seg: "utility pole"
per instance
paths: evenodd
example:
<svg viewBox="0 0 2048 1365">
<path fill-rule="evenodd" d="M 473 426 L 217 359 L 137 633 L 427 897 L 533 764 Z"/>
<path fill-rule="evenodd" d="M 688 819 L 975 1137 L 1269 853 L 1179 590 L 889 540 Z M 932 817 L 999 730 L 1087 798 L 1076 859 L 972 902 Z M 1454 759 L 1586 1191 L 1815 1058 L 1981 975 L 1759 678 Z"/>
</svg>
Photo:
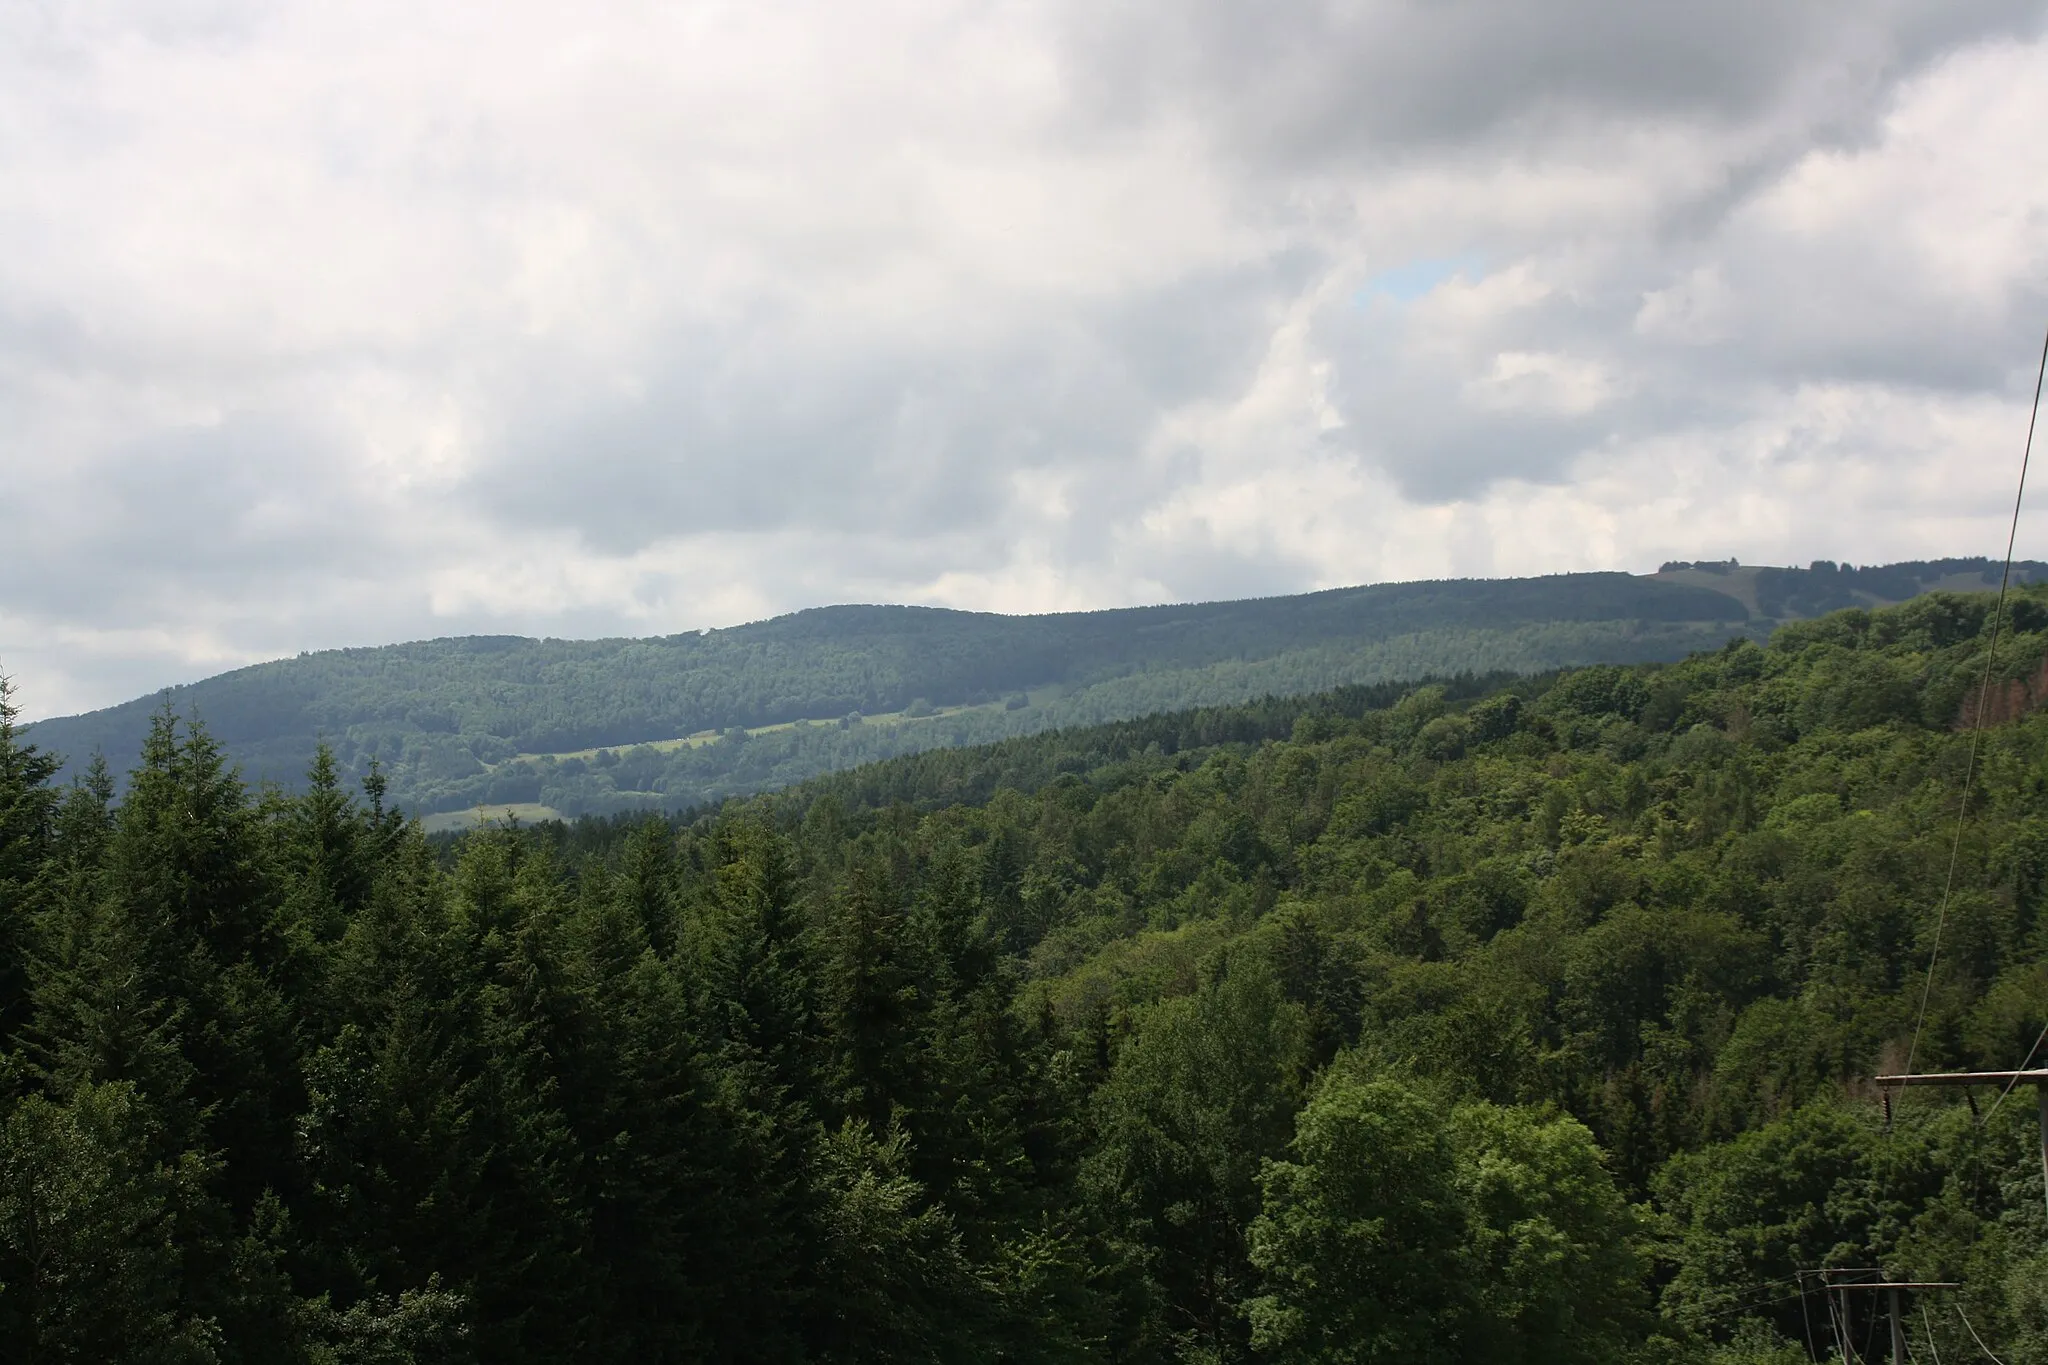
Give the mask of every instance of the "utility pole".
<svg viewBox="0 0 2048 1365">
<path fill-rule="evenodd" d="M 1837 1333 L 1845 1365 L 1858 1365 L 1851 1328 L 1850 1291 L 1855 1289 L 1886 1290 L 1893 1363 L 1897 1365 L 1908 1365 L 1901 1292 L 1909 1290 L 1952 1289 L 1959 1287 L 1955 1282 L 1894 1280 L 1878 1268 L 1839 1267 L 1797 1272 L 1801 1276 L 1810 1273 L 1819 1277 L 1824 1295 L 1832 1289 L 1837 1299 L 1838 1326 Z"/>
<path fill-rule="evenodd" d="M 2036 1087 L 2044 1187 L 2044 1197 L 2048 1197 L 2048 1069 L 2037 1068 L 2028 1070 L 1887 1075 L 1875 1078 L 1881 1087 L 1926 1086 L 1958 1087 L 1997 1085 L 2008 1091 L 2022 1084 L 2032 1084 Z"/>
</svg>

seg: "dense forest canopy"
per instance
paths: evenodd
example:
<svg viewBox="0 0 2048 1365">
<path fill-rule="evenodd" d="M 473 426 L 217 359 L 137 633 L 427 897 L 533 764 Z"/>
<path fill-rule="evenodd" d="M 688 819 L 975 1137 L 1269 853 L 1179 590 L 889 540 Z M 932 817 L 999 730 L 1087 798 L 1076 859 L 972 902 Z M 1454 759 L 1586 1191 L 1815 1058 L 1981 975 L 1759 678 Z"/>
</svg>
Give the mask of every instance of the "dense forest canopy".
<svg viewBox="0 0 2048 1365">
<path fill-rule="evenodd" d="M 643 640 L 567 641 L 483 636 L 317 653 L 240 670 L 170 692 L 178 713 L 198 715 L 247 779 L 298 787 L 315 749 L 324 740 L 349 784 L 379 767 L 392 803 L 414 814 L 517 805 L 547 815 L 681 807 L 731 794 L 752 794 L 899 754 L 1166 711 L 1418 676 L 1677 659 L 1741 633 L 1764 639 L 1779 620 L 1906 599 L 1930 587 L 1995 586 L 1998 568 L 1978 558 L 1859 569 L 1823 562 L 1803 570 L 1672 563 L 1660 575 L 1576 574 L 1533 579 L 1395 584 L 1258 600 L 1021 617 L 910 607 L 832 607 L 730 629 Z M 32 726 L 35 743 L 68 759 L 67 779 L 102 752 L 120 776 L 139 751 L 160 698 Z M 2020 564 L 2023 579 L 2048 566 Z"/>
<path fill-rule="evenodd" d="M 1993 598 L 1937 594 L 1882 612 L 1847 611 L 1666 665 L 1592 667 L 1526 680 L 1339 690 L 921 754 L 672 819 L 625 817 L 433 838 L 394 814 L 377 778 L 355 797 L 322 752 L 298 795 L 247 789 L 208 732 L 160 710 L 121 797 L 103 767 L 56 786 L 54 761 L 0 721 L 0 1359 L 47 1361 L 1271 1361 L 1792 1363 L 1886 1330 L 1868 1293 L 1837 1310 L 1800 1292 L 1798 1271 L 1856 1265 L 1961 1285 L 1912 1302 L 1914 1358 L 2048 1363 L 2048 1217 L 2031 1100 L 1913 1093 L 1885 1118 L 1868 1079 L 1885 1065 L 2014 1067 L 2048 1024 L 2048 590 L 2025 590 L 1982 691 Z M 1984 722 L 1966 822 L 1955 823 L 1976 719 Z"/>
</svg>

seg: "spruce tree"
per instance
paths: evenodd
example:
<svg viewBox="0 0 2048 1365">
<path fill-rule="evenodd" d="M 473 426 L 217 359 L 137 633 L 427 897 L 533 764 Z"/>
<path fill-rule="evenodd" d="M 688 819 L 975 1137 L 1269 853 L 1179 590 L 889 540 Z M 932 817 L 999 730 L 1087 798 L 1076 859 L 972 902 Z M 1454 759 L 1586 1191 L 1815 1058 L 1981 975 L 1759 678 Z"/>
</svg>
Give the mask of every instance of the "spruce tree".
<svg viewBox="0 0 2048 1365">
<path fill-rule="evenodd" d="M 742 818 L 718 829 L 714 848 L 716 861 L 706 894 L 697 906 L 696 992 L 721 1120 L 732 1134 L 734 1196 L 744 1204 L 754 1236 L 734 1249 L 729 1269 L 731 1328 L 757 1360 L 793 1358 L 802 1350 L 797 1326 L 816 1291 L 820 1232 L 812 1166 L 820 1134 L 817 1018 L 806 925 L 786 844 L 764 820 Z"/>
<path fill-rule="evenodd" d="M 678 940 L 679 887 L 674 835 L 665 820 L 653 819 L 640 822 L 627 840 L 620 860 L 618 896 L 638 920 L 642 937 L 657 955 L 665 959 L 674 953 Z"/>
<path fill-rule="evenodd" d="M 12 680 L 0 673 L 0 1049 L 14 1039 L 29 1017 L 27 963 L 34 945 L 33 904 L 35 885 L 50 852 L 57 796 L 48 783 L 61 765 L 57 758 L 22 740 L 17 729 L 18 710 Z"/>
</svg>

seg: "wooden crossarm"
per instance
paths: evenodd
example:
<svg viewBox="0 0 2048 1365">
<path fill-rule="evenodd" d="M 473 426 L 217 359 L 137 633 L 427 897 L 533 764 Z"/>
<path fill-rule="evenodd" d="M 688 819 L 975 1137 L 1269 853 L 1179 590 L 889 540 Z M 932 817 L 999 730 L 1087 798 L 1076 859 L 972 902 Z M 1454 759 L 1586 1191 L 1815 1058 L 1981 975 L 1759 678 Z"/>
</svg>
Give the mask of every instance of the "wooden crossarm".
<svg viewBox="0 0 2048 1365">
<path fill-rule="evenodd" d="M 2021 1071 L 1996 1071 L 1881 1075 L 1875 1078 L 1880 1086 L 1902 1086 L 1913 1085 L 1934 1086 L 2013 1085 L 2027 1083 L 2048 1086 L 2048 1069 L 2033 1069 Z"/>
</svg>

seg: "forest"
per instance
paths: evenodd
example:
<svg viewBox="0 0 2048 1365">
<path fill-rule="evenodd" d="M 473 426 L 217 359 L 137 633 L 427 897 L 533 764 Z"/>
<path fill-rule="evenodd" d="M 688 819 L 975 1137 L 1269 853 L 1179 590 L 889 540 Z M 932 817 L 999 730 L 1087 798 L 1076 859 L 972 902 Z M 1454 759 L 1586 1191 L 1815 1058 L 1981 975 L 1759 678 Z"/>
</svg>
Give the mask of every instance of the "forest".
<svg viewBox="0 0 2048 1365">
<path fill-rule="evenodd" d="M 125 783 L 97 762 L 59 783 L 59 760 L 0 712 L 0 1359 L 28 1361 L 589 1361 L 1668 1362 L 1751 1365 L 1876 1356 L 1889 1328 L 1877 1295 L 1817 1296 L 1809 1271 L 1854 1266 L 1958 1286 L 1908 1296 L 1913 1358 L 2048 1363 L 2048 1211 L 2031 1093 L 1876 1092 L 1880 1070 L 2023 1066 L 2048 1030 L 2048 588 L 1842 611 L 1675 661 L 1341 688 L 923 752 L 692 810 L 429 835 L 395 808 L 381 771 L 350 784 L 324 748 L 295 792 L 243 781 L 208 728 L 161 705 Z"/>
</svg>

